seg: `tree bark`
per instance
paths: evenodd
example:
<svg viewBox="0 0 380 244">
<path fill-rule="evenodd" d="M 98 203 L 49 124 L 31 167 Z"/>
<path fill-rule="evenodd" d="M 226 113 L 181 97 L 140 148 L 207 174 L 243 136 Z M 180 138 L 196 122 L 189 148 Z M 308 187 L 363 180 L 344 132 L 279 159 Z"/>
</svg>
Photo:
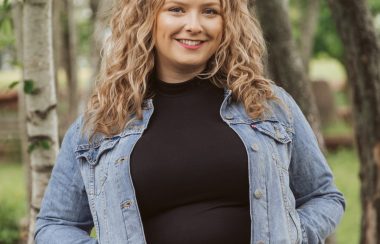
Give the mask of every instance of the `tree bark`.
<svg viewBox="0 0 380 244">
<path fill-rule="evenodd" d="M 268 72 L 271 79 L 281 86 L 291 94 L 297 102 L 311 125 L 321 148 L 324 152 L 325 148 L 323 137 L 320 131 L 320 125 L 319 116 L 311 86 L 309 79 L 298 51 L 295 47 L 295 43 L 292 36 L 291 27 L 288 15 L 287 3 L 282 0 L 255 1 L 251 0 L 250 4 L 252 12 L 256 10 L 261 24 L 268 47 Z"/>
<path fill-rule="evenodd" d="M 31 200 L 31 179 L 30 160 L 29 156 L 27 152 L 27 146 L 26 119 L 25 96 L 23 91 L 23 87 L 19 84 L 18 91 L 18 113 L 19 135 L 20 142 L 21 148 L 21 157 L 25 179 L 26 198 L 27 204 L 26 206 L 30 206 Z M 23 28 L 23 3 L 20 1 L 14 1 L 12 4 L 12 20 L 14 25 L 14 29 L 16 45 L 17 63 L 21 64 L 23 60 L 23 34 L 22 36 Z M 27 212 L 27 216 L 22 217 L 27 221 L 23 222 L 26 225 L 21 226 L 21 232 L 26 234 L 29 227 L 29 216 Z M 23 74 L 21 74 L 21 80 L 23 80 Z M 22 244 L 27 240 L 21 240 Z M 21 239 L 25 236 L 21 235 Z"/>
<path fill-rule="evenodd" d="M 362 216 L 361 227 L 361 238 L 360 242 L 364 244 L 380 244 L 380 132 L 379 128 L 380 124 L 380 44 L 377 38 L 372 18 L 366 0 L 329 0 L 328 2 L 340 36 L 344 45 L 345 51 L 344 59 L 346 64 L 349 83 L 351 84 L 353 96 L 353 106 L 355 133 L 359 156 L 361 163 L 360 168 L 361 190 Z"/>
<path fill-rule="evenodd" d="M 29 205 L 30 201 L 30 197 L 29 166 L 29 158 L 27 152 L 27 143 L 25 117 L 25 99 L 22 87 L 20 84 L 18 91 L 18 112 L 19 128 L 20 132 L 19 133 L 21 148 L 21 158 L 24 168 L 25 166 L 26 185 L 28 190 L 26 194 L 27 194 L 27 204 Z M 13 19 L 15 37 L 16 45 L 17 63 L 22 63 L 23 59 L 23 36 L 22 38 L 23 23 L 22 19 L 23 7 L 22 2 L 18 1 L 12 2 L 12 21 Z M 23 77 L 20 78 L 23 80 Z"/>
<path fill-rule="evenodd" d="M 308 74 L 310 60 L 314 45 L 314 41 L 319 14 L 320 6 L 320 0 L 306 0 L 308 1 L 302 0 L 303 4 L 305 8 L 301 19 L 301 24 L 300 29 L 301 33 L 299 42 L 300 46 L 301 57 L 303 61 L 305 68 Z"/>
<path fill-rule="evenodd" d="M 109 3 L 105 0 L 91 0 L 91 7 L 93 14 L 91 18 L 93 25 L 93 30 L 92 34 L 91 47 L 92 45 L 90 56 L 91 66 L 93 67 L 92 72 L 91 79 L 89 83 L 88 91 L 88 95 L 90 95 L 95 83 L 96 78 L 98 74 L 100 67 L 100 57 L 101 49 L 104 43 L 104 35 L 109 17 L 105 16 L 105 12 L 109 7 Z"/>
<path fill-rule="evenodd" d="M 107 28 L 108 24 L 111 14 L 112 7 L 114 3 L 114 0 L 110 1 L 111 0 L 90 0 L 90 6 L 92 10 L 93 14 L 91 17 L 91 22 L 95 24 L 93 24 L 93 28 L 91 44 L 90 62 L 92 67 L 92 74 L 86 90 L 85 101 L 90 96 L 94 87 L 100 67 L 101 55 L 101 51 L 104 45 L 105 41 L 107 37 Z"/>
<path fill-rule="evenodd" d="M 93 68 L 92 80 L 94 80 L 99 69 L 100 65 L 100 53 L 103 41 L 103 36 L 102 31 L 103 33 L 106 27 L 105 20 L 105 19 L 101 13 L 102 12 L 103 12 L 107 4 L 104 3 L 107 1 L 97 0 L 90 0 L 90 7 L 92 11 L 91 20 L 90 18 L 92 25 L 92 32 L 91 47 L 92 47 L 90 51 L 90 62 Z"/>
<path fill-rule="evenodd" d="M 66 74 L 67 79 L 67 83 L 68 107 L 68 115 L 65 121 L 65 124 L 68 125 L 72 123 L 78 114 L 78 89 L 77 66 L 77 46 L 76 28 L 75 24 L 74 11 L 73 0 L 65 0 L 64 2 L 66 18 L 64 22 L 64 42 L 63 56 L 65 59 L 64 63 Z"/>
<path fill-rule="evenodd" d="M 58 73 L 64 62 L 62 57 L 63 49 L 63 38 L 62 13 L 64 10 L 64 2 L 61 0 L 53 0 L 52 3 L 52 16 L 53 20 L 52 23 L 53 29 L 53 44 L 54 60 L 55 74 L 56 90 L 57 98 L 60 94 L 59 89 L 60 89 L 59 84 Z"/>
<path fill-rule="evenodd" d="M 46 186 L 49 180 L 51 171 L 58 151 L 58 132 L 56 108 L 56 99 L 54 75 L 54 68 L 52 36 L 52 0 L 25 0 L 23 11 L 23 38 L 24 36 L 23 49 L 24 85 L 27 89 L 26 100 L 26 106 L 27 136 L 28 136 L 32 178 L 32 188 L 30 210 L 30 223 L 28 243 L 33 243 L 33 236 L 35 225 L 35 218 L 39 211 Z"/>
</svg>

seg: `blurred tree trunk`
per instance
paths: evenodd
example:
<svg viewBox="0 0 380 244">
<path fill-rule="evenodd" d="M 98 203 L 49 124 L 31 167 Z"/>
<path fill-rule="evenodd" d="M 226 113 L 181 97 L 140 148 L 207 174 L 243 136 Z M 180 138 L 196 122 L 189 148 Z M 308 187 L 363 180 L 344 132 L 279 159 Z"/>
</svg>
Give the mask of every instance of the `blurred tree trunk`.
<svg viewBox="0 0 380 244">
<path fill-rule="evenodd" d="M 30 160 L 29 156 L 27 152 L 27 147 L 28 143 L 27 140 L 26 125 L 25 96 L 23 91 L 23 87 L 19 84 L 18 91 L 18 114 L 19 132 L 19 136 L 21 148 L 21 157 L 25 179 L 26 199 L 27 206 L 30 206 L 31 200 L 31 181 Z M 21 64 L 23 60 L 23 37 L 22 33 L 23 29 L 23 3 L 20 1 L 14 1 L 12 4 L 12 19 L 14 27 L 15 39 L 16 43 L 17 63 Z M 29 222 L 29 217 L 28 213 L 23 218 L 21 229 L 21 240 L 23 244 L 28 237 L 24 233 L 28 234 Z M 21 80 L 23 80 L 23 74 L 21 74 Z"/>
<path fill-rule="evenodd" d="M 352 89 L 353 97 L 353 107 L 357 146 L 361 163 L 360 169 L 361 189 L 362 216 L 361 227 L 361 244 L 380 244 L 380 132 L 379 128 L 380 124 L 380 47 L 379 40 L 377 39 L 371 14 L 368 8 L 367 1 L 363 0 L 328 0 L 339 34 L 345 47 L 345 61 L 347 69 L 348 79 Z"/>
<path fill-rule="evenodd" d="M 91 20 L 94 21 L 95 21 L 95 18 L 99 4 L 100 0 L 90 0 L 89 5 L 92 12 Z"/>
<path fill-rule="evenodd" d="M 27 133 L 29 144 L 28 148 L 30 155 L 32 188 L 30 210 L 30 222 L 28 243 L 33 243 L 33 236 L 35 225 L 35 218 L 39 211 L 44 192 L 49 180 L 51 171 L 58 151 L 58 125 L 56 110 L 56 98 L 54 76 L 54 68 L 52 34 L 52 0 L 24 0 L 23 17 L 23 50 L 24 86 L 26 93 L 26 111 Z"/>
<path fill-rule="evenodd" d="M 275 82 L 281 86 L 291 94 L 300 106 L 303 112 L 311 125 L 320 145 L 321 149 L 325 150 L 324 140 L 320 130 L 320 125 L 319 116 L 311 86 L 309 79 L 298 51 L 295 47 L 295 43 L 292 36 L 290 21 L 288 15 L 288 10 L 286 2 L 282 0 L 255 1 L 251 0 L 250 4 L 252 11 L 256 10 L 264 33 L 265 38 L 268 44 L 268 71 L 269 75 Z"/>
<path fill-rule="evenodd" d="M 29 171 L 29 158 L 27 152 L 27 145 L 25 113 L 25 99 L 23 90 L 23 86 L 19 86 L 18 93 L 18 113 L 20 136 L 20 141 L 22 150 L 21 151 L 21 156 L 23 164 L 25 168 L 27 189 L 29 189 L 27 192 L 27 202 L 29 206 L 30 198 Z M 12 20 L 14 25 L 17 57 L 17 63 L 21 64 L 23 60 L 23 55 L 22 51 L 23 45 L 23 40 L 22 33 L 23 23 L 22 19 L 23 7 L 22 2 L 18 1 L 12 2 Z M 23 77 L 20 78 L 23 80 Z M 23 76 L 23 74 L 20 75 Z"/>
<path fill-rule="evenodd" d="M 105 30 L 106 26 L 107 17 L 104 16 L 104 13 L 109 6 L 109 3 L 107 3 L 107 0 L 91 0 L 90 5 L 93 13 L 91 17 L 91 23 L 93 23 L 92 30 L 92 34 L 90 60 L 92 68 L 92 72 L 91 79 L 89 82 L 89 86 L 87 90 L 89 96 L 95 84 L 96 77 L 100 68 L 100 55 L 103 44 L 104 39 L 103 34 Z"/>
<path fill-rule="evenodd" d="M 252 10 L 256 9 L 268 46 L 268 72 L 271 78 L 291 94 L 297 102 L 308 120 L 316 136 L 322 151 L 326 151 L 324 139 L 320 129 L 320 119 L 314 96 L 312 90 L 310 81 L 300 54 L 298 52 L 292 34 L 290 20 L 288 14 L 288 2 L 283 0 L 277 0 L 257 1 L 251 0 L 249 4 L 252 8 Z M 335 243 L 335 234 L 327 238 L 326 243 L 331 244 Z"/>
<path fill-rule="evenodd" d="M 63 51 L 63 25 L 62 23 L 63 21 L 64 1 L 60 0 L 54 0 L 52 1 L 53 21 L 53 46 L 54 58 L 55 76 L 56 90 L 57 98 L 60 94 L 59 89 L 60 89 L 59 84 L 59 80 L 58 73 L 60 69 L 63 65 L 62 55 Z"/>
<path fill-rule="evenodd" d="M 104 0 L 90 0 L 90 7 L 93 13 L 91 17 L 91 23 L 94 23 L 92 27 L 92 36 L 91 47 L 92 45 L 90 56 L 91 63 L 92 69 L 92 74 L 90 80 L 86 89 L 86 97 L 83 102 L 85 102 L 91 94 L 95 84 L 99 70 L 100 70 L 101 52 L 108 34 L 107 29 L 109 22 L 112 8 L 114 1 Z"/>
<path fill-rule="evenodd" d="M 77 66 L 77 45 L 76 28 L 74 15 L 74 11 L 73 0 L 64 0 L 64 13 L 66 18 L 64 18 L 63 42 L 63 46 L 62 53 L 64 59 L 63 63 L 65 68 L 67 80 L 67 84 L 68 106 L 68 115 L 65 121 L 65 128 L 74 121 L 78 114 L 78 89 Z"/>
<path fill-rule="evenodd" d="M 300 46 L 301 57 L 303 61 L 305 69 L 308 74 L 310 60 L 311 58 L 314 45 L 314 42 L 319 15 L 320 7 L 320 0 L 302 0 L 303 9 L 302 14 L 300 30 L 301 33 L 299 42 Z"/>
</svg>

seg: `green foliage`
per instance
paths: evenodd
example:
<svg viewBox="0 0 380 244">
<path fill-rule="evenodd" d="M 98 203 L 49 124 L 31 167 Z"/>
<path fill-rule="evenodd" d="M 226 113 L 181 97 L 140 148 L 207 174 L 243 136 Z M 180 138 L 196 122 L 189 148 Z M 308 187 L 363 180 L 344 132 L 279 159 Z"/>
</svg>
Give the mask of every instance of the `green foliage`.
<svg viewBox="0 0 380 244">
<path fill-rule="evenodd" d="M 337 33 L 335 26 L 335 24 L 326 0 L 321 0 L 320 14 L 315 38 L 315 43 L 313 51 L 313 57 L 317 57 L 326 56 L 339 60 L 341 63 L 343 60 L 343 46 Z M 290 17 L 293 29 L 293 34 L 296 40 L 299 40 L 300 32 L 300 24 L 302 15 L 305 11 L 304 10 L 308 1 L 306 0 L 290 0 Z M 368 4 L 373 16 L 380 15 L 380 0 L 368 0 Z"/>
<path fill-rule="evenodd" d="M 12 244 L 16 243 L 19 239 L 19 227 L 17 219 L 17 209 L 15 209 L 13 205 L 7 201 L 1 199 L 0 204 L 0 227 L 1 225 L 0 232 L 0 243 L 5 244 Z"/>
<path fill-rule="evenodd" d="M 4 20 L 9 19 L 10 17 L 11 5 L 8 0 L 4 0 L 2 5 L 0 7 L 0 27 L 3 24 Z"/>
<path fill-rule="evenodd" d="M 313 57 L 327 56 L 342 61 L 343 55 L 343 48 L 339 38 L 337 34 L 333 20 L 329 9 L 326 0 L 321 0 L 320 13 L 315 36 L 315 40 L 313 51 Z M 299 42 L 301 33 L 300 26 L 301 26 L 302 16 L 305 12 L 308 2 L 307 0 L 290 0 L 289 14 L 292 25 L 292 29 L 293 35 L 296 41 Z"/>
<path fill-rule="evenodd" d="M 10 84 L 9 84 L 8 88 L 11 89 L 12 89 L 17 86 L 20 82 L 21 81 L 14 81 Z"/>
<path fill-rule="evenodd" d="M 4 0 L 2 5 L 0 5 L 0 49 L 9 46 L 13 44 L 15 40 L 14 38 L 13 31 L 11 15 L 11 5 L 8 0 Z"/>
<path fill-rule="evenodd" d="M 313 53 L 314 56 L 328 55 L 328 56 L 336 59 L 342 62 L 343 60 L 343 46 L 337 33 L 333 19 L 329 8 L 327 2 L 324 0 L 321 3 L 320 14 L 316 34 L 315 39 L 315 43 Z"/>
<path fill-rule="evenodd" d="M 39 89 L 35 87 L 35 82 L 32 80 L 25 80 L 24 83 L 24 93 L 31 95 L 35 95 L 39 93 Z"/>
<path fill-rule="evenodd" d="M 39 139 L 35 140 L 29 144 L 28 149 L 28 153 L 30 153 L 36 149 L 39 148 L 46 150 L 50 149 L 51 147 L 51 141 L 47 139 L 43 138 L 41 139 Z"/>
<path fill-rule="evenodd" d="M 300 26 L 302 14 L 304 11 L 302 2 L 299 0 L 290 0 L 289 3 L 289 16 L 292 27 L 292 32 L 293 36 L 297 43 L 298 41 L 299 43 L 300 35 L 301 35 Z"/>
<path fill-rule="evenodd" d="M 82 20 L 82 21 L 78 23 L 79 35 L 79 53 L 82 55 L 90 55 L 90 51 L 91 43 L 93 36 L 93 25 L 89 19 L 85 19 L 87 20 Z"/>
<path fill-rule="evenodd" d="M 380 14 L 380 1 L 378 0 L 368 0 L 369 5 L 372 13 L 374 16 L 378 14 Z"/>
</svg>

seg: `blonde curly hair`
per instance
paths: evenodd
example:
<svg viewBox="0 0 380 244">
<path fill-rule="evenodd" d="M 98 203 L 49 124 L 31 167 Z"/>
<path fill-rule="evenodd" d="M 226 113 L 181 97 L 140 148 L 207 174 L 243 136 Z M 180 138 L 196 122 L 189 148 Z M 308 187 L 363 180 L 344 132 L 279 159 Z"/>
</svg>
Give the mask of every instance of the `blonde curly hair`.
<svg viewBox="0 0 380 244">
<path fill-rule="evenodd" d="M 115 4 L 110 23 L 111 34 L 104 47 L 101 67 L 94 92 L 90 99 L 84 115 L 85 123 L 84 129 L 90 132 L 91 137 L 98 132 L 108 136 L 112 136 L 121 132 L 125 127 L 128 121 L 134 116 L 138 119 L 142 119 L 142 103 L 149 96 L 150 80 L 155 67 L 154 32 L 157 14 L 166 0 L 120 0 Z M 198 77 L 202 79 L 207 79 L 220 88 L 224 87 L 231 90 L 233 99 L 243 104 L 249 116 L 253 118 L 261 117 L 266 109 L 267 100 L 275 97 L 271 87 L 272 82 L 264 78 L 263 57 L 266 51 L 264 39 L 257 19 L 249 12 L 246 0 L 220 0 L 224 25 L 222 41 L 216 52 L 209 60 L 206 68 Z"/>
</svg>

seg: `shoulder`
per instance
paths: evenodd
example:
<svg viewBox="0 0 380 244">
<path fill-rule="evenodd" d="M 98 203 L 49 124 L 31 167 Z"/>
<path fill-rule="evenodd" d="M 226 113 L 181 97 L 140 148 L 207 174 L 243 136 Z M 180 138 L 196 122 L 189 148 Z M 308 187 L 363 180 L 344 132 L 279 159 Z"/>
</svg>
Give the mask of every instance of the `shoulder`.
<svg viewBox="0 0 380 244">
<path fill-rule="evenodd" d="M 289 93 L 283 88 L 277 85 L 273 84 L 272 85 L 272 90 L 274 94 L 275 98 L 273 99 L 268 100 L 268 112 L 266 113 L 269 113 L 278 120 L 284 124 L 291 125 L 293 124 L 293 111 L 295 107 L 298 107 L 296 103 Z"/>
<path fill-rule="evenodd" d="M 69 127 L 66 132 L 64 138 L 63 143 L 69 143 L 74 150 L 80 145 L 83 144 L 88 143 L 89 139 L 89 137 L 84 131 L 84 114 L 80 114 Z"/>
</svg>

